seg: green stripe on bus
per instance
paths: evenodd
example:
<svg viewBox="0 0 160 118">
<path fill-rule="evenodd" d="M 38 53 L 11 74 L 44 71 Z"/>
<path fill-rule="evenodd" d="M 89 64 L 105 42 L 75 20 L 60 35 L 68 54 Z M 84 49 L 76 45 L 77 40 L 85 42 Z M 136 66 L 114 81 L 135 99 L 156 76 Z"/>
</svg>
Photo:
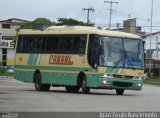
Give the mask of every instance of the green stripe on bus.
<svg viewBox="0 0 160 118">
<path fill-rule="evenodd" d="M 27 64 L 30 65 L 36 65 L 37 64 L 37 60 L 39 56 L 39 54 L 29 54 L 29 56 Z"/>
<path fill-rule="evenodd" d="M 37 60 L 38 58 L 38 54 L 34 54 L 33 64 L 36 65 Z"/>
<path fill-rule="evenodd" d="M 32 61 L 31 56 L 33 54 L 29 54 L 29 56 L 27 64 L 29 65 L 33 64 L 30 62 Z"/>
<path fill-rule="evenodd" d="M 69 71 L 86 71 L 86 69 L 88 73 L 88 71 L 91 72 L 97 72 L 97 70 L 92 68 L 88 68 L 74 67 L 63 67 L 49 66 L 39 66 L 25 65 L 15 65 L 15 68 L 18 69 L 30 69 L 37 70 L 35 69 L 44 70 L 59 70 L 64 71 L 62 70 L 66 71 L 64 70 Z"/>
</svg>

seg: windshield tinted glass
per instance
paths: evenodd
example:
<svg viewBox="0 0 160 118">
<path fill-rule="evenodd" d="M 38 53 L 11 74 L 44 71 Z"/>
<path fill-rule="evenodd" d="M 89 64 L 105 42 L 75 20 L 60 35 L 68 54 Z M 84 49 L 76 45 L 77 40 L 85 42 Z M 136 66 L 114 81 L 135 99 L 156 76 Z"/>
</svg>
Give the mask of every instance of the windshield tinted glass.
<svg viewBox="0 0 160 118">
<path fill-rule="evenodd" d="M 124 39 L 124 51 L 125 65 L 123 66 L 128 67 L 139 68 L 143 68 L 143 60 L 142 62 L 143 58 L 143 54 L 142 41 L 140 40 L 128 39 Z"/>
<path fill-rule="evenodd" d="M 88 55 L 88 59 L 89 63 L 93 66 L 97 65 L 102 66 L 110 66 L 115 68 L 117 67 L 128 68 L 132 68 L 143 69 L 143 48 L 142 41 L 139 39 L 130 39 L 124 38 L 126 39 L 120 38 L 110 37 L 102 36 L 94 35 L 96 36 L 91 36 L 92 40 L 90 40 L 89 51 Z"/>
<path fill-rule="evenodd" d="M 102 49 L 102 53 L 101 53 L 99 61 L 100 61 L 100 65 L 105 66 L 115 66 L 117 62 L 118 64 L 118 66 L 123 66 L 123 40 L 119 38 L 103 37 L 100 38 L 100 42 Z"/>
</svg>

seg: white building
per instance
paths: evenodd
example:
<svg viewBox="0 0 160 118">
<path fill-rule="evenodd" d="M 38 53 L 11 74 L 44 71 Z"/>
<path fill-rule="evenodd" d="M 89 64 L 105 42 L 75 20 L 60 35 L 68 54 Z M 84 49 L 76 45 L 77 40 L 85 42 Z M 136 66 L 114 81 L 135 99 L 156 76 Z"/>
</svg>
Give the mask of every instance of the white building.
<svg viewBox="0 0 160 118">
<path fill-rule="evenodd" d="M 155 32 L 157 33 L 152 33 L 151 38 L 150 40 L 150 35 L 145 36 L 143 39 L 144 42 L 145 40 L 145 45 L 144 46 L 146 57 L 144 58 L 148 59 L 152 59 L 160 60 L 160 32 Z M 151 50 L 151 58 L 150 57 L 150 48 Z M 150 42 L 151 39 L 151 43 Z M 149 45 L 151 44 L 151 46 Z"/>
<path fill-rule="evenodd" d="M 14 45 L 17 31 L 15 30 L 19 28 L 21 24 L 23 24 L 27 22 L 30 22 L 25 20 L 14 18 L 6 20 L 4 20 L 0 21 L 0 66 L 3 66 L 14 65 Z"/>
</svg>

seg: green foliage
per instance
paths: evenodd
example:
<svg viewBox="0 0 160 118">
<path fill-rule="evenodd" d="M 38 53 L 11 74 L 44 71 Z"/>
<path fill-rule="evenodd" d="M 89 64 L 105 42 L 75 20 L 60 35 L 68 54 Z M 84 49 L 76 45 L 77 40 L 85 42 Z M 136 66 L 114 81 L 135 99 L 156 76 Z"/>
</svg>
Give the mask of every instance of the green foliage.
<svg viewBox="0 0 160 118">
<path fill-rule="evenodd" d="M 69 18 L 70 19 L 66 18 L 58 18 L 58 22 L 56 23 L 57 22 L 53 22 L 46 18 L 36 18 L 34 21 L 26 23 L 20 26 L 22 27 L 19 29 L 41 29 L 41 28 L 50 26 L 55 25 L 60 26 L 64 25 L 71 26 L 75 25 L 88 26 L 94 26 L 94 24 L 89 24 L 89 25 L 81 21 L 79 21 L 75 19 Z"/>
<path fill-rule="evenodd" d="M 22 24 L 20 28 L 21 29 L 32 29 L 33 27 L 33 23 L 31 22 L 27 22 L 29 23 Z"/>
<path fill-rule="evenodd" d="M 48 26 L 46 27 L 54 25 L 55 23 L 49 20 L 50 19 L 42 18 L 36 18 L 34 21 L 26 23 L 20 26 L 22 27 L 19 29 L 39 29 L 43 27 Z"/>
<path fill-rule="evenodd" d="M 37 29 L 43 26 L 52 26 L 53 24 L 49 19 L 43 18 L 38 18 L 34 20 L 33 23 L 33 29 Z"/>
<path fill-rule="evenodd" d="M 94 26 L 94 24 L 87 24 L 82 21 L 79 21 L 75 19 L 69 18 L 70 19 L 66 18 L 58 18 L 58 23 L 55 24 L 58 26 L 66 25 L 69 26 L 77 25 L 84 26 Z"/>
<path fill-rule="evenodd" d="M 156 85 L 160 85 L 160 77 L 151 77 L 149 78 L 144 80 L 144 83 Z"/>
<path fill-rule="evenodd" d="M 76 20 L 71 18 L 67 19 L 68 18 L 58 18 L 58 23 L 55 25 L 66 25 L 70 26 L 75 25 L 79 25 L 86 26 L 87 24 L 81 21 Z"/>
</svg>

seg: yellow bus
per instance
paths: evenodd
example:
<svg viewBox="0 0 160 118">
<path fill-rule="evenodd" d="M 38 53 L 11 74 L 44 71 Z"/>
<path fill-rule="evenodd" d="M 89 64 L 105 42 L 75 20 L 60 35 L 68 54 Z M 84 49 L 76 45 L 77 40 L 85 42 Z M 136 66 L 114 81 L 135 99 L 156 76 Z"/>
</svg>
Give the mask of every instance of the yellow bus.
<svg viewBox="0 0 160 118">
<path fill-rule="evenodd" d="M 57 87 L 60 86 L 64 86 L 67 92 L 72 92 L 76 93 L 80 90 L 85 94 L 90 92 L 90 89 L 112 89 L 116 90 L 116 95 L 123 95 L 125 90 L 140 90 L 142 89 L 144 70 L 144 65 L 143 46 L 142 42 L 141 37 L 131 34 L 121 32 L 113 31 L 101 30 L 94 27 L 80 26 L 52 26 L 42 31 L 40 30 L 24 29 L 19 31 L 17 37 L 17 41 L 15 51 L 15 79 L 26 82 L 34 83 L 36 91 L 49 91 L 50 87 L 53 86 Z"/>
</svg>

